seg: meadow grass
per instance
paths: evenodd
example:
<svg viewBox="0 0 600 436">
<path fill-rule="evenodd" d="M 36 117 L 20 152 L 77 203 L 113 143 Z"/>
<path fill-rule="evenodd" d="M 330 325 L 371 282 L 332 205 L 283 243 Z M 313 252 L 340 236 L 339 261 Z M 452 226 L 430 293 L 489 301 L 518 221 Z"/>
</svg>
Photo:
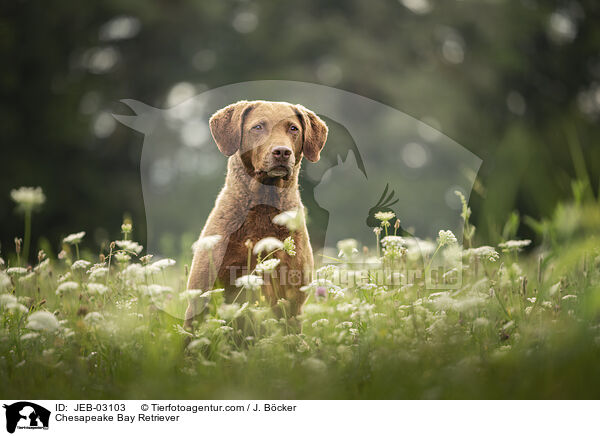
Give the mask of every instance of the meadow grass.
<svg viewBox="0 0 600 436">
<path fill-rule="evenodd" d="M 597 202 L 576 202 L 560 205 L 553 218 L 537 224 L 543 241 L 540 246 L 521 251 L 528 242 L 510 241 L 498 247 L 459 248 L 445 232 L 436 243 L 429 243 L 424 259 L 413 256 L 407 240 L 383 237 L 392 226 L 383 224 L 377 247 L 357 253 L 355 241 L 342 241 L 340 259 L 318 270 L 317 280 L 305 289 L 309 296 L 302 318 L 303 332 L 293 334 L 284 320 L 277 320 L 260 296 L 226 306 L 218 290 L 205 297 L 207 312 L 192 334 L 181 327 L 188 293 L 184 291 L 187 271 L 179 262 L 139 258 L 141 247 L 128 239 L 131 227 L 123 226 L 124 240 L 110 245 L 97 261 L 83 251 L 88 260 L 78 259 L 82 233 L 65 238 L 65 251 L 56 259 L 45 259 L 41 253 L 35 266 L 19 267 L 16 255 L 0 267 L 0 368 L 2 398 L 88 399 L 230 399 L 253 398 L 286 399 L 333 399 L 564 398 L 597 398 L 600 393 L 600 214 Z M 461 286 L 428 290 L 421 279 L 406 283 L 406 270 L 426 270 L 434 256 L 452 256 L 462 264 Z M 368 274 L 351 281 L 353 271 L 380 248 L 380 255 L 369 259 L 389 276 L 399 278 L 399 284 L 385 284 Z M 292 255 L 289 247 L 278 247 L 279 255 Z"/>
</svg>

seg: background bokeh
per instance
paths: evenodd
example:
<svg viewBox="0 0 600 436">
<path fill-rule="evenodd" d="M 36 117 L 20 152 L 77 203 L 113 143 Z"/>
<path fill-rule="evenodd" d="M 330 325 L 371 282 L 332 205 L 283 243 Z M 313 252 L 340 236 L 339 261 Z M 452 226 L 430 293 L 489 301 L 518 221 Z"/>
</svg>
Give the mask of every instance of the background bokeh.
<svg viewBox="0 0 600 436">
<path fill-rule="evenodd" d="M 206 90 L 238 82 L 269 79 L 311 82 L 336 87 L 382 102 L 433 126 L 484 160 L 470 201 L 478 239 L 492 244 L 501 239 L 504 224 L 513 211 L 537 219 L 551 215 L 557 202 L 571 195 L 571 180 L 579 178 L 597 192 L 600 175 L 600 128 L 600 5 L 596 1 L 474 0 L 450 1 L 408 0 L 272 2 L 262 1 L 105 1 L 57 2 L 22 1 L 4 2 L 0 5 L 0 140 L 2 168 L 0 172 L 0 238 L 2 253 L 13 250 L 13 237 L 23 235 L 22 218 L 15 213 L 9 190 L 21 186 L 42 186 L 48 198 L 42 210 L 34 215 L 33 240 L 58 249 L 61 236 L 85 229 L 87 248 L 96 250 L 105 241 L 116 238 L 124 215 L 132 217 L 135 229 L 133 237 L 145 243 L 145 220 L 140 175 L 143 135 L 115 122 L 110 113 L 132 114 L 119 100 L 128 98 L 166 109 Z M 332 139 L 352 141 L 343 127 L 330 122 Z M 531 228 L 522 223 L 518 230 L 520 237 L 536 237 Z M 176 252 L 188 242 L 172 240 L 164 250 Z M 336 162 L 335 146 L 323 157 Z M 186 135 L 193 142 L 194 128 Z"/>
</svg>

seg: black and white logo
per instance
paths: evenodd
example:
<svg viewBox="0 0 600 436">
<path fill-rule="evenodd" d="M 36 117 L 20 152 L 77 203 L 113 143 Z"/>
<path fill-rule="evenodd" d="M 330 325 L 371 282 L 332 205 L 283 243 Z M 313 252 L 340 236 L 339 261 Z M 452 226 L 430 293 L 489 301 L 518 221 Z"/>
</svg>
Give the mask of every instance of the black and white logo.
<svg viewBox="0 0 600 436">
<path fill-rule="evenodd" d="M 10 433 L 14 433 L 16 429 L 48 429 L 51 412 L 43 407 L 31 402 L 21 401 L 8 405 L 2 405 L 6 410 L 6 430 Z"/>
</svg>

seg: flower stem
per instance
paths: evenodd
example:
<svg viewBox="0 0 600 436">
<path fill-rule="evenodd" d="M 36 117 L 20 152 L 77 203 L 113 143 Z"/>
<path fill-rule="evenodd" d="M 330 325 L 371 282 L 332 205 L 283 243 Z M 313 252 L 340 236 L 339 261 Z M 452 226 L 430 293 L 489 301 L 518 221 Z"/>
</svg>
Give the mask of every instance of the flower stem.
<svg viewBox="0 0 600 436">
<path fill-rule="evenodd" d="M 427 265 L 424 271 L 425 280 L 426 280 L 428 272 L 437 253 L 441 247 L 443 245 L 438 243 L 438 244 Z"/>
<path fill-rule="evenodd" d="M 24 259 L 26 265 L 28 261 L 28 259 L 30 242 L 31 224 L 31 210 L 27 210 L 26 212 L 25 210 L 25 219 L 24 242 L 23 257 Z"/>
</svg>

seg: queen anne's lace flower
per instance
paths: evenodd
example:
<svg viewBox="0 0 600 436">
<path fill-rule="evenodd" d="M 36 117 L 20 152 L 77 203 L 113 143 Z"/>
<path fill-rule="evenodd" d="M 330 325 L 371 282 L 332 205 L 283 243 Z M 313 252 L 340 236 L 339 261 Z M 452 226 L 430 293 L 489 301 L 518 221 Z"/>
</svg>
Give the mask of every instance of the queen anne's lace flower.
<svg viewBox="0 0 600 436">
<path fill-rule="evenodd" d="M 160 271 L 161 270 L 165 268 L 170 267 L 176 264 L 176 261 L 172 259 L 166 258 L 154 262 L 148 266 L 148 269 L 152 272 Z"/>
<path fill-rule="evenodd" d="M 385 236 L 381 241 L 382 246 L 384 250 L 384 257 L 392 259 L 402 257 L 407 251 L 406 246 L 406 242 L 403 237 L 397 236 Z"/>
<path fill-rule="evenodd" d="M 74 292 L 78 290 L 80 285 L 76 282 L 72 281 L 65 281 L 59 285 L 56 291 L 56 295 L 62 295 L 68 292 Z"/>
<path fill-rule="evenodd" d="M 279 259 L 269 259 L 260 263 L 256 266 L 256 270 L 258 273 L 271 272 L 279 265 L 280 261 Z"/>
<path fill-rule="evenodd" d="M 194 252 L 198 250 L 204 251 L 208 251 L 213 250 L 217 243 L 222 239 L 222 235 L 212 235 L 208 236 L 202 236 L 192 245 L 192 249 Z"/>
<path fill-rule="evenodd" d="M 27 269 L 22 267 L 11 267 L 6 270 L 6 273 L 10 275 L 23 275 L 27 273 Z"/>
<path fill-rule="evenodd" d="M 97 280 L 101 279 L 105 277 L 109 270 L 105 267 L 104 266 L 100 266 L 94 265 L 88 272 L 90 275 L 90 280 L 94 281 Z"/>
<path fill-rule="evenodd" d="M 101 313 L 97 312 L 89 312 L 84 318 L 84 322 L 89 325 L 96 325 L 100 324 L 104 321 L 104 317 Z"/>
<path fill-rule="evenodd" d="M 284 241 L 284 246 L 283 248 L 286 253 L 290 256 L 294 256 L 296 255 L 294 239 L 290 236 L 288 236 Z"/>
<path fill-rule="evenodd" d="M 122 249 L 131 252 L 135 253 L 136 255 L 140 253 L 143 249 L 143 246 L 142 246 L 136 242 L 128 240 L 118 240 L 120 241 L 115 241 L 117 246 Z"/>
<path fill-rule="evenodd" d="M 11 190 L 11 193 L 10 193 L 12 200 L 16 202 L 19 208 L 23 211 L 31 211 L 45 202 L 46 198 L 43 192 L 41 187 L 34 188 L 30 187 L 22 187 L 15 190 Z"/>
<path fill-rule="evenodd" d="M 107 291 L 108 293 L 108 287 L 102 284 L 96 283 L 90 283 L 86 286 L 88 287 L 88 292 L 92 294 L 97 294 L 101 295 L 106 293 Z"/>
<path fill-rule="evenodd" d="M 297 230 L 303 226 L 304 222 L 304 216 L 303 212 L 297 209 L 286 211 L 275 216 L 272 221 L 276 224 L 287 227 L 292 232 Z"/>
<path fill-rule="evenodd" d="M 509 252 L 510 251 L 519 251 L 523 249 L 525 247 L 530 245 L 532 241 L 528 239 L 524 240 L 510 240 L 503 243 L 500 243 L 498 246 L 503 249 L 503 251 Z"/>
<path fill-rule="evenodd" d="M 330 280 L 334 277 L 335 274 L 339 273 L 339 268 L 335 265 L 330 265 L 325 265 L 318 269 L 315 273 L 317 278 L 321 278 L 325 279 Z"/>
<path fill-rule="evenodd" d="M 381 211 L 376 213 L 375 212 L 374 217 L 378 220 L 379 220 L 383 222 L 388 222 L 395 217 L 395 213 L 393 212 L 385 212 Z"/>
<path fill-rule="evenodd" d="M 457 240 L 455 236 L 452 231 L 448 230 L 440 230 L 438 236 L 438 242 L 440 246 L 443 246 L 451 244 L 457 243 Z"/>
<path fill-rule="evenodd" d="M 284 248 L 283 242 L 278 239 L 274 237 L 267 237 L 258 241 L 255 246 L 253 250 L 254 254 L 259 254 L 263 252 L 271 252 L 280 249 Z"/>
<path fill-rule="evenodd" d="M 475 248 L 471 248 L 464 251 L 464 255 L 470 257 L 472 256 L 480 258 L 485 258 L 491 262 L 495 262 L 499 259 L 499 255 L 497 251 L 493 247 L 487 246 L 482 246 Z"/>
<path fill-rule="evenodd" d="M 34 330 L 43 331 L 47 331 L 51 332 L 57 330 L 60 326 L 59 322 L 53 314 L 45 311 L 38 311 L 31 314 L 28 318 L 28 322 L 26 328 Z"/>
<path fill-rule="evenodd" d="M 90 267 L 91 263 L 85 260 L 77 260 L 72 264 L 71 268 L 73 271 L 80 270 L 86 270 Z"/>
<path fill-rule="evenodd" d="M 86 233 L 87 232 L 84 231 L 72 234 L 71 234 L 64 238 L 63 241 L 64 243 L 72 245 L 79 244 L 82 240 Z"/>
<path fill-rule="evenodd" d="M 263 279 L 260 276 L 252 275 L 245 275 L 238 278 L 234 284 L 238 287 L 243 287 L 254 290 L 259 290 L 264 283 Z"/>
</svg>

